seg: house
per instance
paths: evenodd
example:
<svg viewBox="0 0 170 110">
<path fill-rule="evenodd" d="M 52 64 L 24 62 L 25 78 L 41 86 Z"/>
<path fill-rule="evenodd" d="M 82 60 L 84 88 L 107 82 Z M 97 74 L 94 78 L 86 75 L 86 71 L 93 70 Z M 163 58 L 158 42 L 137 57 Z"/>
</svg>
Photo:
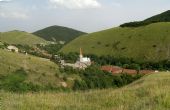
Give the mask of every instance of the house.
<svg viewBox="0 0 170 110">
<path fill-rule="evenodd" d="M 109 72 L 115 74 L 122 73 L 122 68 L 121 68 L 117 66 L 103 66 L 102 65 L 101 70 Z"/>
<path fill-rule="evenodd" d="M 11 45 L 7 47 L 8 50 L 14 52 L 18 53 L 19 51 L 20 50 L 16 47 Z"/>
<path fill-rule="evenodd" d="M 133 74 L 131 75 L 139 73 L 141 74 L 145 74 L 154 73 L 156 72 L 152 70 L 141 70 L 139 71 L 131 69 L 126 69 L 116 66 L 103 66 L 102 65 L 101 70 L 109 72 L 113 74 L 118 74 L 122 73 Z"/>
</svg>

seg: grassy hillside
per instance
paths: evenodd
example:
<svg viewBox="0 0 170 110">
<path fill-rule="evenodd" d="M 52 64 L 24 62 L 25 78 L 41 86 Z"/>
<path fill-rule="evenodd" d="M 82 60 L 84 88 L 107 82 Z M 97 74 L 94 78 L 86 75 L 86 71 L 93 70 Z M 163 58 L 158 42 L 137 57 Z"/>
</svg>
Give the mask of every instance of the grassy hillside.
<svg viewBox="0 0 170 110">
<path fill-rule="evenodd" d="M 34 35 L 30 34 L 26 32 L 18 31 L 12 31 L 8 32 L 0 33 L 0 41 L 5 42 L 9 44 L 22 44 L 27 45 L 25 44 L 30 45 L 43 43 L 47 42 L 45 40 L 41 38 Z"/>
<path fill-rule="evenodd" d="M 86 34 L 83 32 L 81 32 L 70 28 L 58 26 L 51 26 L 33 33 L 33 34 L 43 38 L 49 41 L 64 41 L 68 42 L 72 40 L 81 35 Z"/>
<path fill-rule="evenodd" d="M 27 55 L 16 53 L 9 52 L 5 50 L 1 50 L 0 48 L 0 75 L 5 75 L 12 74 L 17 70 L 23 68 L 28 74 L 26 81 L 27 82 L 32 82 L 33 84 L 44 85 L 44 86 L 50 84 L 55 87 L 56 87 L 61 83 L 59 82 L 63 80 L 58 77 L 56 77 L 56 73 L 59 77 L 61 75 L 59 71 L 58 66 L 54 63 L 46 59 L 41 58 L 28 55 Z"/>
<path fill-rule="evenodd" d="M 74 52 L 79 52 L 79 51 L 80 46 L 83 50 L 83 53 L 89 54 L 104 55 L 111 55 L 117 57 L 124 57 L 133 58 L 139 60 L 150 60 L 154 61 L 166 59 L 170 59 L 170 23 L 166 23 L 162 22 L 160 23 L 156 23 L 141 27 L 133 28 L 123 28 L 119 27 L 106 30 L 103 31 L 90 34 L 79 37 L 71 42 L 65 46 L 60 51 L 65 53 Z"/>
<path fill-rule="evenodd" d="M 162 22 L 170 22 L 170 10 L 167 11 L 162 13 L 151 17 L 145 20 L 141 21 L 132 22 L 128 23 L 125 23 L 119 26 L 123 27 L 138 27 L 148 25 L 153 23 Z"/>
<path fill-rule="evenodd" d="M 0 94 L 1 108 L 7 110 L 169 110 L 170 106 L 170 73 L 161 73 L 157 74 L 153 74 L 146 76 L 132 84 L 122 88 L 118 89 L 96 90 L 96 91 L 69 93 L 35 93 L 19 94 L 0 92 Z"/>
</svg>

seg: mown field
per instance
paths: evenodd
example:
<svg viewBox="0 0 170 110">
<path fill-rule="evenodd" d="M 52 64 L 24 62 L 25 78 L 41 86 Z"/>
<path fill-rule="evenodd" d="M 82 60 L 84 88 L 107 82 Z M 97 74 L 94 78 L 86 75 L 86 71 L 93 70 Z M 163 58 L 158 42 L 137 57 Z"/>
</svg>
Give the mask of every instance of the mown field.
<svg viewBox="0 0 170 110">
<path fill-rule="evenodd" d="M 9 31 L 11 32 L 7 32 L 1 33 L 0 31 L 0 41 L 5 43 L 12 44 L 18 44 L 27 45 L 31 45 L 45 43 L 47 42 L 43 39 L 32 34 L 26 32 L 20 31 Z"/>
<path fill-rule="evenodd" d="M 143 78 L 131 84 L 126 86 L 119 89 L 96 90 L 93 91 L 83 92 L 59 93 L 53 93 L 49 92 L 43 93 L 31 93 L 19 94 L 0 91 L 0 97 L 1 109 L 4 110 L 169 110 L 170 106 L 170 73 L 167 73 L 163 72 L 161 73 L 148 75 L 143 77 Z"/>
<path fill-rule="evenodd" d="M 80 46 L 83 50 L 83 53 L 88 54 L 93 54 L 101 56 L 102 55 L 111 55 L 115 57 L 119 57 L 132 58 L 139 60 L 146 60 L 157 61 L 161 60 L 168 59 L 170 58 L 170 30 L 170 23 L 166 22 L 167 23 L 161 22 L 160 23 L 156 23 L 145 26 L 134 28 L 127 27 L 123 28 L 119 27 L 106 30 L 89 34 L 82 36 L 79 37 L 68 44 L 61 49 L 60 52 L 68 53 L 71 52 L 79 52 L 79 51 Z"/>
</svg>

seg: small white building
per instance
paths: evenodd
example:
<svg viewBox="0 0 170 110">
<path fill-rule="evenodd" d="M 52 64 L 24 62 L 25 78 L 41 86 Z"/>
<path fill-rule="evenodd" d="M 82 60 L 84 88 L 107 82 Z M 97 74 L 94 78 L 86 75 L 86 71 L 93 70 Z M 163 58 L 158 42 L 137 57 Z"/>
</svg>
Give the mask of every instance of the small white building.
<svg viewBox="0 0 170 110">
<path fill-rule="evenodd" d="M 80 47 L 80 54 L 78 60 L 77 59 L 76 63 L 73 64 L 69 63 L 65 63 L 65 61 L 63 60 L 61 60 L 61 65 L 65 66 L 69 66 L 75 68 L 85 69 L 86 68 L 92 64 L 91 61 L 91 59 L 87 57 L 83 57 L 82 50 Z"/>
<path fill-rule="evenodd" d="M 86 57 L 83 57 L 82 50 L 80 47 L 80 51 L 79 62 L 82 63 L 83 63 L 87 65 L 91 65 L 91 61 L 90 58 Z"/>
<path fill-rule="evenodd" d="M 19 51 L 20 50 L 16 47 L 11 45 L 7 47 L 8 50 L 14 52 L 18 53 Z"/>
</svg>

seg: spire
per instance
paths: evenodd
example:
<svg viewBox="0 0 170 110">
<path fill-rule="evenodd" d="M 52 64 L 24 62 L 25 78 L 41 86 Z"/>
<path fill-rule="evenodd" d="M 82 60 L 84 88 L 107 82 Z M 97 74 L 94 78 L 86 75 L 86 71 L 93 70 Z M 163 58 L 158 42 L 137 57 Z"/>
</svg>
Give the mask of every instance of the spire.
<svg viewBox="0 0 170 110">
<path fill-rule="evenodd" d="M 80 50 L 80 56 L 83 56 L 81 47 Z"/>
<path fill-rule="evenodd" d="M 82 49 L 80 47 L 80 57 L 79 55 L 80 59 L 80 62 L 83 62 L 83 58 Z"/>
</svg>

